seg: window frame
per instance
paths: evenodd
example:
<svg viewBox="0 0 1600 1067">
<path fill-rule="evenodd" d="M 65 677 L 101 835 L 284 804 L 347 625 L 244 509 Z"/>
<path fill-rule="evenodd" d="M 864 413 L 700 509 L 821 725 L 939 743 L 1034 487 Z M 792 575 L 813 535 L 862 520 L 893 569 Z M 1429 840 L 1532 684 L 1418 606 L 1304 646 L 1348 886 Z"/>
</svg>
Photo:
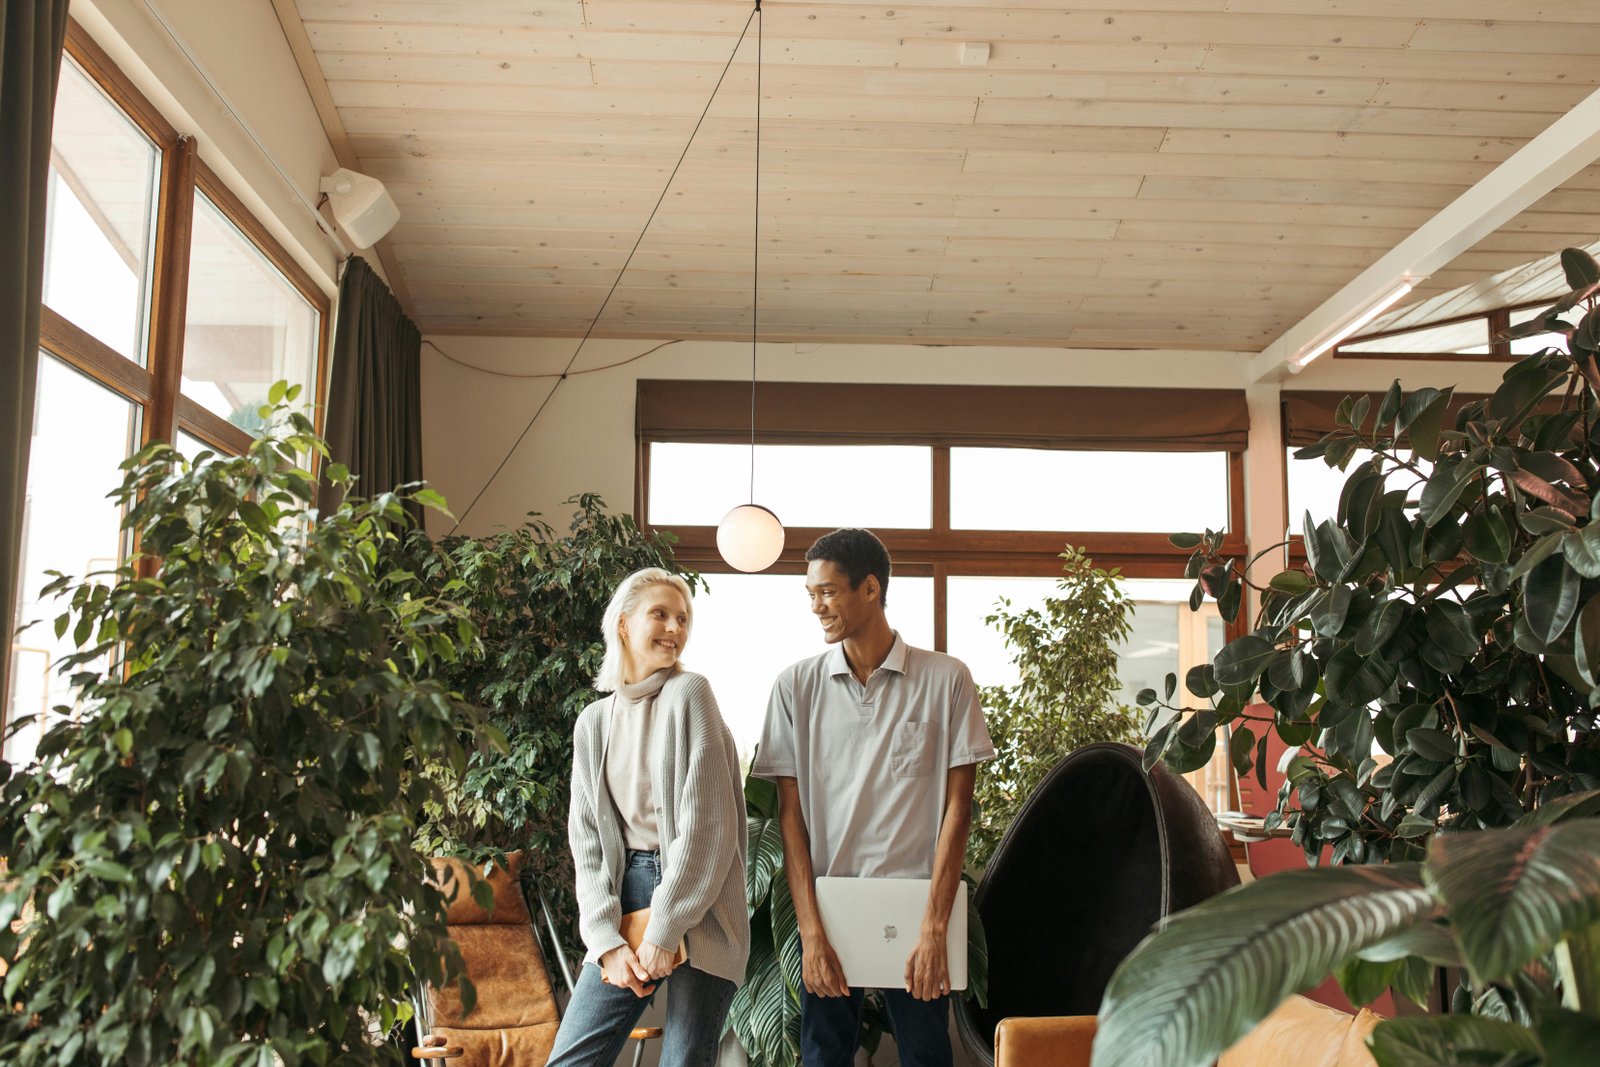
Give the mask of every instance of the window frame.
<svg viewBox="0 0 1600 1067">
<path fill-rule="evenodd" d="M 254 438 L 180 393 L 194 199 L 202 193 L 319 313 L 312 405 L 317 432 L 324 429 L 333 301 L 210 167 L 198 159 L 196 139 L 175 128 L 126 76 L 75 19 L 69 19 L 63 62 L 70 60 L 153 142 L 160 156 L 156 204 L 156 229 L 149 290 L 150 309 L 145 327 L 145 366 L 129 359 L 49 307 L 42 307 L 40 347 L 141 407 L 141 445 L 172 440 L 180 429 L 222 452 L 235 455 L 246 452 Z"/>
<path fill-rule="evenodd" d="M 153 259 L 148 266 L 148 311 L 143 324 L 144 366 L 114 349 L 47 305 L 41 304 L 40 349 L 133 405 L 139 425 L 139 448 L 156 441 L 174 442 L 180 429 L 221 453 L 237 455 L 249 450 L 254 437 L 180 394 L 193 214 L 196 193 L 203 193 L 318 312 L 319 322 L 311 403 L 315 428 L 323 433 L 326 408 L 333 301 L 212 169 L 199 160 L 196 138 L 177 129 L 135 85 L 77 21 L 69 17 L 61 62 L 72 62 L 154 146 L 159 155 L 154 203 Z M 0 693 L 0 735 L 9 720 L 11 692 Z M 312 456 L 310 473 L 317 474 L 318 457 Z M 134 547 L 123 540 L 121 558 Z M 13 655 L 19 646 L 15 640 L 6 655 Z"/>
</svg>

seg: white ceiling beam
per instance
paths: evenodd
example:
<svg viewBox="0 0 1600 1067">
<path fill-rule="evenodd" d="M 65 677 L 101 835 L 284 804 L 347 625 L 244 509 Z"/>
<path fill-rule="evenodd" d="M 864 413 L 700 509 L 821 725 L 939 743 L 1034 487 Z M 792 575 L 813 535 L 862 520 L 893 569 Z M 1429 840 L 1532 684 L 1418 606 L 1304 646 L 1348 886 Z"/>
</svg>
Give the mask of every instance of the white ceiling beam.
<svg viewBox="0 0 1600 1067">
<path fill-rule="evenodd" d="M 1250 362 L 1249 382 L 1277 380 L 1289 373 L 1289 364 L 1334 339 L 1406 282 L 1419 282 L 1468 250 L 1600 156 L 1600 93 L 1598 89 L 1566 113 L 1267 347 Z"/>
</svg>

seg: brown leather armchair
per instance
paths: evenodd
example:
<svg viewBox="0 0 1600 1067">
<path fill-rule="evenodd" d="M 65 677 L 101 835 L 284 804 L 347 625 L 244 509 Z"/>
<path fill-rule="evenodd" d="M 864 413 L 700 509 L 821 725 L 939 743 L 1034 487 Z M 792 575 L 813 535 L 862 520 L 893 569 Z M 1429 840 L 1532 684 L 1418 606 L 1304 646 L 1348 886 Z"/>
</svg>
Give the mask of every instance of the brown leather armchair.
<svg viewBox="0 0 1600 1067">
<path fill-rule="evenodd" d="M 1287 999 L 1257 1027 L 1223 1054 L 1217 1067 L 1283 1067 L 1286 1063 L 1299 1067 L 1377 1067 L 1365 1043 L 1380 1017 L 1363 1008 L 1356 1017 L 1297 995 Z M 1094 1017 L 1005 1018 L 995 1030 L 995 1067 L 1088 1067 L 1095 1028 Z"/>
<path fill-rule="evenodd" d="M 468 865 L 459 860 L 434 858 L 437 880 L 454 894 L 447 916 L 451 939 L 458 946 L 477 995 L 475 1011 L 465 1014 L 457 986 L 429 990 L 416 1006 L 420 1041 L 411 1054 L 417 1060 L 451 1060 L 453 1067 L 542 1067 L 549 1057 L 561 1018 L 550 975 L 520 883 L 521 851 L 507 854 L 507 867 L 495 867 L 487 879 L 495 897 L 492 912 L 479 907 L 469 890 Z M 569 992 L 572 980 L 551 915 L 540 903 Z M 637 1067 L 645 1040 L 661 1037 L 662 1028 L 640 1027 L 629 1036 L 637 1042 L 633 1064 Z"/>
<path fill-rule="evenodd" d="M 1095 1017 L 1112 972 L 1159 920 L 1239 883 L 1238 872 L 1211 812 L 1186 781 L 1159 765 L 1146 774 L 1138 747 L 1107 743 L 1087 746 L 1064 757 L 1027 799 L 990 861 L 974 897 L 987 937 L 989 960 L 988 1009 L 957 999 L 956 1020 L 965 1048 L 981 1064 L 994 1064 L 996 1039 L 1030 1045 L 1035 1031 L 1012 1020 L 1052 1017 L 1047 1043 L 1012 1063 L 1087 1064 Z"/>
</svg>

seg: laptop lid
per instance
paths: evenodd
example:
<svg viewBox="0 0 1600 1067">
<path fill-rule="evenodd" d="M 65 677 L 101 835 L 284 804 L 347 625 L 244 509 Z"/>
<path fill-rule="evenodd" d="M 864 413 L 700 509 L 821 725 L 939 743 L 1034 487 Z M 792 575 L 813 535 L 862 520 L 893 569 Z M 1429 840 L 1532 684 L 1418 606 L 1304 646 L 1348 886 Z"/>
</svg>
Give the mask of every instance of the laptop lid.
<svg viewBox="0 0 1600 1067">
<path fill-rule="evenodd" d="M 932 883 L 927 879 L 860 878 L 819 877 L 815 881 L 816 897 L 823 927 L 844 971 L 846 983 L 851 987 L 905 989 L 905 963 L 916 946 Z M 961 881 L 957 888 L 947 929 L 948 964 L 951 990 L 961 990 L 967 986 L 967 884 Z"/>
</svg>

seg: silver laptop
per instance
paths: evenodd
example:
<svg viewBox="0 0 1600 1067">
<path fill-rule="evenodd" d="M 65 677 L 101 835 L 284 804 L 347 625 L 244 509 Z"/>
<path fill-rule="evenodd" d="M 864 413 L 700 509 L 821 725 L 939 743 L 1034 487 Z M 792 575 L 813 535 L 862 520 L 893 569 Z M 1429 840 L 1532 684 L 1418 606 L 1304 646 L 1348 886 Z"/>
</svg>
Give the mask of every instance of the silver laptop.
<svg viewBox="0 0 1600 1067">
<path fill-rule="evenodd" d="M 930 879 L 914 879 L 818 877 L 815 882 L 817 902 L 823 927 L 844 971 L 846 983 L 852 987 L 904 989 L 906 962 L 916 946 L 931 887 Z M 959 883 L 947 929 L 948 964 L 951 990 L 961 990 L 967 986 L 967 884 Z"/>
</svg>

